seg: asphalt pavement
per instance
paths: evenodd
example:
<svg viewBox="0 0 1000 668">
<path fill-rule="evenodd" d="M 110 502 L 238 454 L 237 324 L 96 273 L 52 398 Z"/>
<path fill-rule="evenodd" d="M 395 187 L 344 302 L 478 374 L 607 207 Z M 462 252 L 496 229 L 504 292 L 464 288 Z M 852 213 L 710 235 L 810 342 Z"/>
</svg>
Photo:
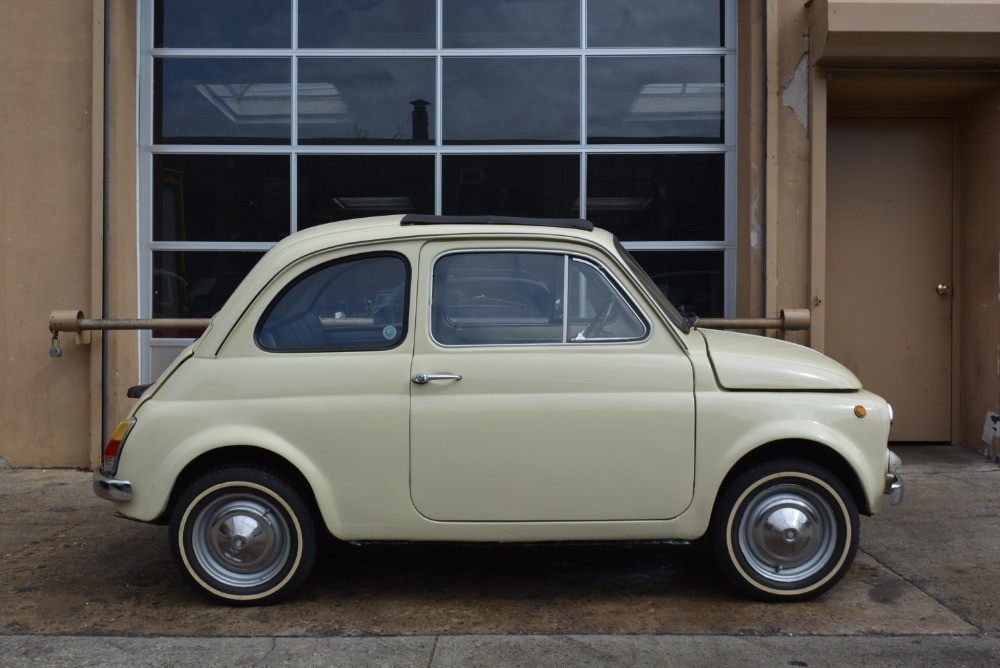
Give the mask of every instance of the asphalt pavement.
<svg viewBox="0 0 1000 668">
<path fill-rule="evenodd" d="M 839 585 L 816 601 L 796 604 L 764 604 L 743 599 L 726 583 L 702 545 L 572 545 L 326 544 L 311 580 L 290 600 L 277 606 L 239 609 L 212 604 L 183 582 L 170 557 L 165 528 L 115 518 L 110 505 L 93 496 L 87 471 L 0 469 L 0 666 L 322 665 L 327 666 L 648 666 L 681 665 L 805 666 L 1000 665 L 1000 465 L 967 450 L 948 446 L 899 446 L 907 494 L 903 505 L 862 520 L 861 550 L 853 568 Z"/>
</svg>

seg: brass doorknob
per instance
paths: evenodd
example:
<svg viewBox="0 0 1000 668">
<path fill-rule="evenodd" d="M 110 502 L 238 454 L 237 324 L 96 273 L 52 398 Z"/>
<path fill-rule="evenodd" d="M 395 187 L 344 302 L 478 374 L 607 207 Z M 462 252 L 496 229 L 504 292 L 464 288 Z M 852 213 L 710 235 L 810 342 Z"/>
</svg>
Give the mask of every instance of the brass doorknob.
<svg viewBox="0 0 1000 668">
<path fill-rule="evenodd" d="M 950 286 L 945 284 L 941 283 L 936 286 L 936 291 L 939 295 L 944 296 L 948 295 L 951 290 Z"/>
</svg>

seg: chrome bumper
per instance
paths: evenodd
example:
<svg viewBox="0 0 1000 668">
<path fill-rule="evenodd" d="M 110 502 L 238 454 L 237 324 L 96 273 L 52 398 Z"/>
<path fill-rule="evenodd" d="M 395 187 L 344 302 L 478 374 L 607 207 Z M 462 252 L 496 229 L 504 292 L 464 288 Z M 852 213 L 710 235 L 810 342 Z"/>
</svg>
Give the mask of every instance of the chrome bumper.
<svg viewBox="0 0 1000 668">
<path fill-rule="evenodd" d="M 888 495 L 891 507 L 898 505 L 903 502 L 904 494 L 904 489 L 903 482 L 898 470 L 901 465 L 901 460 L 896 454 L 890 451 L 890 460 L 886 476 L 884 493 Z"/>
<path fill-rule="evenodd" d="M 93 488 L 95 495 L 101 498 L 112 501 L 130 501 L 132 497 L 132 487 L 129 481 L 110 479 L 102 475 L 99 471 L 95 471 L 93 475 Z"/>
</svg>

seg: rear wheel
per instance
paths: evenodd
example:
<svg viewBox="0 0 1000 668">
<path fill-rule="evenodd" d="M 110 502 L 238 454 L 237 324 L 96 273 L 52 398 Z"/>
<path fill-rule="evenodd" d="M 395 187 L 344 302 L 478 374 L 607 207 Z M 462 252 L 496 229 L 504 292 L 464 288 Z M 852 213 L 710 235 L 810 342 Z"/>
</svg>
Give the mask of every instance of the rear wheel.
<svg viewBox="0 0 1000 668">
<path fill-rule="evenodd" d="M 723 492 L 716 505 L 711 533 L 714 551 L 721 568 L 736 586 L 751 597 L 768 601 L 796 601 L 814 598 L 831 588 L 849 569 L 857 553 L 859 534 L 859 518 L 855 501 L 841 480 L 826 469 L 807 461 L 781 460 L 755 466 L 737 477 Z"/>
<path fill-rule="evenodd" d="M 170 523 L 171 549 L 183 574 L 209 595 L 223 602 L 239 605 L 274 603 L 284 599 L 302 584 L 311 570 L 316 557 L 316 534 L 313 517 L 302 497 L 284 480 L 268 471 L 250 468 L 228 468 L 212 471 L 190 485 L 181 496 Z"/>
</svg>

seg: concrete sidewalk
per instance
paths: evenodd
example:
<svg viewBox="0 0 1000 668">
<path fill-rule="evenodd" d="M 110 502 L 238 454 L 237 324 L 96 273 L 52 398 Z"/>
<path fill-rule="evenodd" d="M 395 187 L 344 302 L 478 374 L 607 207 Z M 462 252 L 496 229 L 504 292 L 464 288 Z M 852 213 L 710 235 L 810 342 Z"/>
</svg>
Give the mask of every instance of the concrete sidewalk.
<svg viewBox="0 0 1000 668">
<path fill-rule="evenodd" d="M 1000 466 L 959 448 L 941 446 L 897 447 L 904 463 L 907 501 L 862 522 L 861 553 L 847 578 L 817 602 L 768 606 L 736 595 L 701 548 L 662 545 L 610 546 L 331 545 L 325 549 L 313 577 L 290 602 L 266 608 L 235 609 L 212 605 L 183 583 L 170 558 L 165 529 L 113 518 L 110 506 L 91 495 L 89 472 L 0 469 L 0 665 L 247 665 L 702 665 L 739 662 L 748 665 L 981 665 L 1000 663 Z"/>
</svg>

